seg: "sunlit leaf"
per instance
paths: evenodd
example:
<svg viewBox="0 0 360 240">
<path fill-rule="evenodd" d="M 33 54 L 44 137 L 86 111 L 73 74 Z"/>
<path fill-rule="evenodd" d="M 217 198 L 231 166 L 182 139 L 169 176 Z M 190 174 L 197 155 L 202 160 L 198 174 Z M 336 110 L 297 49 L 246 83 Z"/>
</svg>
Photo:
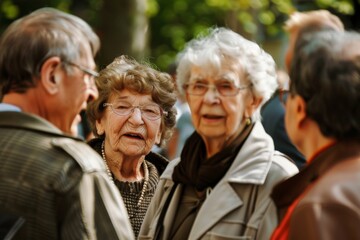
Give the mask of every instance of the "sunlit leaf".
<svg viewBox="0 0 360 240">
<path fill-rule="evenodd" d="M 5 18 L 9 19 L 13 19 L 17 18 L 19 14 L 19 10 L 17 6 L 10 1 L 9 0 L 5 0 L 1 5 L 1 12 L 3 12 L 5 16 Z"/>
<path fill-rule="evenodd" d="M 274 23 L 275 21 L 275 17 L 274 13 L 268 10 L 264 11 L 261 11 L 259 15 L 259 20 L 262 24 L 266 25 L 270 25 Z"/>
</svg>

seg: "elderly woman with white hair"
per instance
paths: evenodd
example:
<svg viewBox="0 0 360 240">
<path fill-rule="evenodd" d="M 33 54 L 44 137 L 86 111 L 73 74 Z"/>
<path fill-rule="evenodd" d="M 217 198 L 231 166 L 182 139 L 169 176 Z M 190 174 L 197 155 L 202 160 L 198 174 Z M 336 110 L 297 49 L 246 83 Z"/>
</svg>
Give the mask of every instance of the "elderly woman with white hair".
<svg viewBox="0 0 360 240">
<path fill-rule="evenodd" d="M 275 151 L 272 139 L 264 130 L 260 121 L 260 109 L 263 103 L 267 101 L 277 87 L 275 65 L 274 60 L 255 43 L 247 40 L 233 31 L 223 28 L 210 29 L 209 35 L 190 41 L 183 52 L 179 54 L 179 63 L 177 71 L 177 81 L 189 104 L 195 131 L 186 142 L 180 157 L 170 162 L 160 179 L 158 187 L 150 205 L 140 231 L 139 239 L 268 239 L 278 223 L 276 209 L 269 195 L 275 184 L 297 173 L 297 167 L 284 155 Z"/>
</svg>

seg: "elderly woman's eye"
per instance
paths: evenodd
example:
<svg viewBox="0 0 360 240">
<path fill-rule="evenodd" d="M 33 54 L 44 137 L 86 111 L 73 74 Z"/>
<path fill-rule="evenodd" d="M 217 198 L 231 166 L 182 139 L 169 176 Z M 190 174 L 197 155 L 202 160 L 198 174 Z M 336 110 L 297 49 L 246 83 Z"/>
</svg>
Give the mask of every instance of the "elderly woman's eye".
<svg viewBox="0 0 360 240">
<path fill-rule="evenodd" d="M 120 109 L 125 110 L 131 108 L 131 105 L 122 103 L 118 103 L 120 104 L 116 104 L 115 107 L 116 109 Z"/>
<path fill-rule="evenodd" d="M 154 114 L 160 114 L 160 110 L 159 107 L 155 106 L 145 106 L 143 109 L 144 112 Z"/>
<path fill-rule="evenodd" d="M 218 88 L 226 90 L 226 89 L 230 89 L 234 88 L 234 85 L 230 83 L 221 83 L 223 84 L 219 84 L 218 87 Z"/>
<path fill-rule="evenodd" d="M 193 89 L 200 90 L 202 90 L 207 88 L 207 85 L 206 84 L 196 83 L 197 84 L 193 84 Z"/>
</svg>

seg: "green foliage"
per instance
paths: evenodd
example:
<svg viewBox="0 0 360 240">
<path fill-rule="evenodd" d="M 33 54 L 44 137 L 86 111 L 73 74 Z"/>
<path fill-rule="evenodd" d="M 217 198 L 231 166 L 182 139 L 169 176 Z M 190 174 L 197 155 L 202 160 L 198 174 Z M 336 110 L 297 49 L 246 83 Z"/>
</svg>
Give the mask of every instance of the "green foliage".
<svg viewBox="0 0 360 240">
<path fill-rule="evenodd" d="M 166 70 L 168 65 L 174 60 L 177 53 L 182 50 L 186 42 L 193 38 L 206 29 L 213 26 L 224 26 L 225 12 L 221 9 L 216 8 L 208 5 L 208 2 L 213 5 L 217 4 L 221 4 L 222 0 L 209 0 L 205 1 L 199 0 L 156 0 L 156 10 L 157 14 L 150 19 L 151 33 L 150 49 L 152 50 L 150 60 L 156 64 L 161 70 Z M 149 0 L 149 5 L 153 10 L 154 0 Z M 156 11 L 152 10 L 149 12 L 153 13 Z"/>
<path fill-rule="evenodd" d="M 6 19 L 10 19 L 10 20 L 14 19 L 18 16 L 19 12 L 19 11 L 18 7 L 14 4 L 13 4 L 11 0 L 4 0 L 1 4 L 1 10 L 0 8 L 2 14 L 4 14 Z"/>
<path fill-rule="evenodd" d="M 150 20 L 150 45 L 151 53 L 150 60 L 154 63 L 162 70 L 166 70 L 168 65 L 174 60 L 177 53 L 182 50 L 185 44 L 190 40 L 206 29 L 213 26 L 219 26 L 236 27 L 236 30 L 249 35 L 261 44 L 264 40 L 273 39 L 283 35 L 282 27 L 289 14 L 297 9 L 301 11 L 319 8 L 329 9 L 333 12 L 345 15 L 354 14 L 354 4 L 353 0 L 318 0 L 310 1 L 288 0 L 147 0 L 147 9 L 146 13 Z M 71 12 L 83 18 L 95 28 L 99 28 L 100 18 L 99 13 L 104 0 L 0 0 L 0 32 L 5 29 L 3 28 L 14 20 L 38 8 L 46 6 L 58 8 L 68 12 Z M 302 5 L 294 5 L 293 2 L 302 2 Z M 112 1 L 121 2 L 119 0 Z"/>
<path fill-rule="evenodd" d="M 289 14 L 295 11 L 299 6 L 294 4 L 292 0 L 171 0 L 148 0 L 151 11 L 150 17 L 151 25 L 151 44 L 152 54 L 155 58 L 151 60 L 162 69 L 166 70 L 167 66 L 174 60 L 177 53 L 182 50 L 185 44 L 200 32 L 211 26 L 228 26 L 229 16 L 231 13 L 240 26 L 240 31 L 248 34 L 260 43 L 270 39 L 276 39 L 283 35 L 283 23 L 287 19 Z M 346 14 L 354 14 L 353 0 L 316 0 L 306 2 L 311 5 L 304 8 L 304 10 L 311 10 L 321 8 L 328 9 L 335 13 Z"/>
</svg>

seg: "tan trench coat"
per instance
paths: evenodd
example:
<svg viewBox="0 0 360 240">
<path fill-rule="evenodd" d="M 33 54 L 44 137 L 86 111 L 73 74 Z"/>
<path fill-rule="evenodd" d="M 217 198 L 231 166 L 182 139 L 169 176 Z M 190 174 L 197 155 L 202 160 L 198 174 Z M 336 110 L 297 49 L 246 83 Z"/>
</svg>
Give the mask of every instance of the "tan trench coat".
<svg viewBox="0 0 360 240">
<path fill-rule="evenodd" d="M 256 123 L 252 131 L 239 152 L 229 170 L 207 197 L 199 211 L 189 235 L 189 239 L 269 239 L 273 230 L 278 225 L 276 210 L 275 206 L 269 196 L 274 185 L 298 172 L 296 166 L 283 155 L 275 151 L 273 141 L 265 132 L 260 122 Z M 139 234 L 139 239 L 154 239 L 155 231 L 160 213 L 174 183 L 172 179 L 173 168 L 179 163 L 180 159 L 177 159 L 170 162 L 167 168 L 161 177 L 156 193 L 150 205 Z M 180 184 L 176 188 L 164 218 L 164 222 L 162 239 L 170 239 L 169 234 L 179 201 L 183 186 Z"/>
</svg>

